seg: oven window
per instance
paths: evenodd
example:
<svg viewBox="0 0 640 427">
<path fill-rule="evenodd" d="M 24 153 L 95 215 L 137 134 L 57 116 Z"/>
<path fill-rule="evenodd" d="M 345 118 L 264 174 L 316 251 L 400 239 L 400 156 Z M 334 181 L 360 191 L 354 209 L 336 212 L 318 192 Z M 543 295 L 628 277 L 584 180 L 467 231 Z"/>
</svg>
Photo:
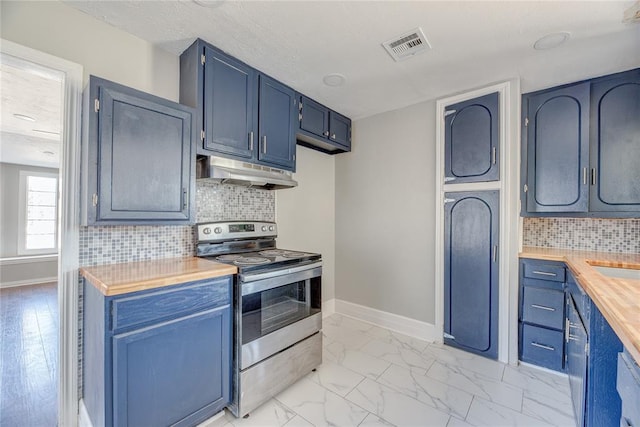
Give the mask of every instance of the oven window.
<svg viewBox="0 0 640 427">
<path fill-rule="evenodd" d="M 245 344 L 295 322 L 320 312 L 320 280 L 319 278 L 296 282 L 248 295 L 242 295 L 242 344 Z"/>
</svg>

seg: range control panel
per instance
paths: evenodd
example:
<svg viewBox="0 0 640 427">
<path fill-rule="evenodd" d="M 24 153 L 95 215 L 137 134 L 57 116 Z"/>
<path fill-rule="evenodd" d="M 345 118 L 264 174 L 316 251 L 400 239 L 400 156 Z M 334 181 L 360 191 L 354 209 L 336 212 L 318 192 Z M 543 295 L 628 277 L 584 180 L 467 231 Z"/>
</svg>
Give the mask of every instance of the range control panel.
<svg viewBox="0 0 640 427">
<path fill-rule="evenodd" d="M 213 242 L 228 241 L 242 239 L 252 239 L 264 237 L 277 237 L 277 226 L 275 222 L 252 221 L 230 221 L 228 222 L 213 222 L 197 224 L 198 242 Z"/>
</svg>

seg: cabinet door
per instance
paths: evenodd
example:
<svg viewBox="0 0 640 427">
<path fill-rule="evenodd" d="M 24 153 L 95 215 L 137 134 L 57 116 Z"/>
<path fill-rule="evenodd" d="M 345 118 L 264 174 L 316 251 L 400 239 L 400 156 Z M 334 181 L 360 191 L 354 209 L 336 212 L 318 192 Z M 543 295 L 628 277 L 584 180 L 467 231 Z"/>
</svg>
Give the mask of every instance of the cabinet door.
<svg viewBox="0 0 640 427">
<path fill-rule="evenodd" d="M 576 423 L 580 427 L 584 426 L 585 401 L 587 374 L 587 335 L 586 330 L 578 314 L 577 308 L 571 296 L 567 294 L 567 314 L 569 331 L 566 334 L 566 369 L 569 379 Z"/>
<path fill-rule="evenodd" d="M 586 212 L 588 208 L 588 187 L 587 176 L 588 166 L 589 82 L 577 85 L 525 96 L 523 102 L 527 109 L 525 121 L 527 144 L 527 166 L 527 184 L 526 211 L 531 212 Z"/>
<path fill-rule="evenodd" d="M 254 158 L 253 142 L 255 123 L 255 70 L 244 64 L 209 47 L 205 47 L 204 100 L 204 119 L 205 137 L 204 148 L 229 156 L 250 159 Z"/>
<path fill-rule="evenodd" d="M 258 160 L 263 163 L 290 170 L 295 170 L 295 130 L 297 114 L 295 92 L 286 86 L 264 75 L 260 75 L 259 122 L 259 132 L 260 138 Z"/>
<path fill-rule="evenodd" d="M 497 358 L 498 344 L 498 265 L 497 250 L 499 239 L 499 192 L 495 191 L 445 193 L 445 317 L 444 321 L 445 343 L 491 358 Z"/>
<path fill-rule="evenodd" d="M 129 426 L 195 425 L 223 408 L 230 402 L 231 359 L 230 306 L 206 311 L 132 332 L 113 336 L 113 414 L 114 426 Z"/>
<path fill-rule="evenodd" d="M 329 137 L 332 141 L 345 147 L 350 148 L 351 144 L 351 120 L 348 118 L 337 113 L 333 111 L 329 111 Z"/>
<path fill-rule="evenodd" d="M 591 90 L 591 152 L 592 182 L 590 200 L 590 210 L 598 212 L 625 211 L 640 211 L 640 70 L 634 70 L 615 77 L 594 81 Z"/>
<path fill-rule="evenodd" d="M 190 217 L 192 158 L 192 128 L 193 112 L 189 108 L 101 80 L 98 87 L 99 95 L 97 158 L 97 201 L 94 196 L 93 206 L 97 205 L 94 223 L 128 223 L 161 221 L 172 222 L 188 222 Z"/>
<path fill-rule="evenodd" d="M 329 138 L 329 109 L 318 103 L 304 96 L 300 96 L 300 129 L 311 133 L 322 138 Z"/>
<path fill-rule="evenodd" d="M 498 93 L 493 93 L 488 95 L 448 106 L 445 113 L 445 182 L 456 183 L 490 181 L 499 180 L 499 116 Z"/>
</svg>

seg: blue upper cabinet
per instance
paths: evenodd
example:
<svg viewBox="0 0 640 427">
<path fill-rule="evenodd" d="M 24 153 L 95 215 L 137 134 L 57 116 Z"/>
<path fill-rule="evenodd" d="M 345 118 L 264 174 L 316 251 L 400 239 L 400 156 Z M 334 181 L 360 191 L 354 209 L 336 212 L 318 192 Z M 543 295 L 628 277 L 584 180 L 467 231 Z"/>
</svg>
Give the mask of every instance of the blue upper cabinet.
<svg viewBox="0 0 640 427">
<path fill-rule="evenodd" d="M 255 72 L 252 68 L 216 50 L 206 47 L 204 49 L 206 61 L 204 65 L 204 148 L 220 153 L 250 159 L 254 158 L 252 142 L 255 124 L 254 122 Z"/>
<path fill-rule="evenodd" d="M 303 95 L 298 94 L 299 101 L 298 114 L 297 140 L 298 144 L 310 148 L 329 154 L 336 154 L 351 151 L 351 120 L 347 117 L 338 113 L 311 99 Z"/>
<path fill-rule="evenodd" d="M 290 170 L 295 170 L 295 122 L 297 111 L 297 104 L 295 92 L 290 88 L 261 73 L 259 79 L 259 135 L 260 139 L 259 143 L 258 160 L 279 167 Z"/>
<path fill-rule="evenodd" d="M 175 224 L 189 223 L 192 217 L 195 197 L 193 174 L 194 164 L 192 130 L 195 124 L 195 111 L 191 108 L 102 79 L 92 76 L 84 95 L 84 104 L 82 150 L 82 222 L 87 225 L 111 225 L 156 223 Z"/>
<path fill-rule="evenodd" d="M 589 82 L 577 85 L 548 91 L 524 97 L 523 108 L 528 118 L 525 122 L 527 149 L 527 167 L 528 171 L 526 205 L 528 212 L 586 212 L 588 208 L 588 194 L 587 171 L 589 163 L 588 154 L 589 141 L 588 137 L 589 121 Z"/>
<path fill-rule="evenodd" d="M 448 106 L 445 113 L 445 183 L 460 183 L 494 181 L 499 180 L 499 109 L 498 92 Z"/>
<path fill-rule="evenodd" d="M 522 171 L 522 216 L 561 216 L 640 217 L 640 145 L 640 68 L 634 70 L 523 95 Z"/>
<path fill-rule="evenodd" d="M 445 193 L 445 254 L 444 343 L 496 360 L 498 348 L 498 255 L 497 251 L 499 239 L 499 191 L 493 191 Z"/>
<path fill-rule="evenodd" d="M 244 63 L 228 55 L 199 38 L 180 56 L 180 101 L 197 109 L 200 142 L 197 147 L 197 155 L 214 155 L 288 170 L 295 171 L 295 132 L 297 128 L 297 104 L 295 91 Z"/>
<path fill-rule="evenodd" d="M 590 210 L 600 212 L 623 211 L 640 211 L 640 70 L 633 71 L 594 81 L 591 87 L 591 185 Z"/>
</svg>

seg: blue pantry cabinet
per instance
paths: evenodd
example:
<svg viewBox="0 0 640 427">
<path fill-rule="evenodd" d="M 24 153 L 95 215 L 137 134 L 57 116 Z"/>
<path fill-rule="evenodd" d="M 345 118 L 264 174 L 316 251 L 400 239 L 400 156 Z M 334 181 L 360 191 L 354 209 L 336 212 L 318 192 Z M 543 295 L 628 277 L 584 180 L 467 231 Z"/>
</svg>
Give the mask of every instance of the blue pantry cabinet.
<svg viewBox="0 0 640 427">
<path fill-rule="evenodd" d="M 82 157 L 81 167 L 82 199 L 81 203 L 82 221 L 84 225 L 166 224 L 189 224 L 194 214 L 195 197 L 193 139 L 192 130 L 195 124 L 195 111 L 191 108 L 90 75 L 89 83 L 84 93 L 83 108 Z"/>
<path fill-rule="evenodd" d="M 303 95 L 298 94 L 299 107 L 297 136 L 298 144 L 307 147 L 330 154 L 334 154 L 351 151 L 351 120 L 346 117 Z"/>
<path fill-rule="evenodd" d="M 295 93 L 292 89 L 203 41 L 198 39 L 180 56 L 180 102 L 195 108 L 198 112 L 197 125 L 200 142 L 197 147 L 197 155 L 215 155 L 286 170 L 295 171 L 296 128 L 297 102 Z"/>
<path fill-rule="evenodd" d="M 640 209 L 640 141 L 640 68 L 621 73 L 523 95 L 522 102 L 523 119 L 522 146 L 522 191 L 521 196 L 523 216 L 554 216 L 640 217 Z"/>
<path fill-rule="evenodd" d="M 224 408 L 230 403 L 232 342 L 231 313 L 231 277 L 227 276 L 114 296 L 105 296 L 85 280 L 84 288 L 83 369 L 84 402 L 94 426 L 191 426 L 196 425 Z"/>
<path fill-rule="evenodd" d="M 445 254 L 444 343 L 490 358 L 497 358 L 498 346 L 498 284 L 499 202 L 499 191 L 479 191 L 477 192 L 465 192 L 445 193 Z"/>
<path fill-rule="evenodd" d="M 445 112 L 445 183 L 461 183 L 495 181 L 499 180 L 499 97 L 498 92 L 447 106 Z"/>
</svg>

